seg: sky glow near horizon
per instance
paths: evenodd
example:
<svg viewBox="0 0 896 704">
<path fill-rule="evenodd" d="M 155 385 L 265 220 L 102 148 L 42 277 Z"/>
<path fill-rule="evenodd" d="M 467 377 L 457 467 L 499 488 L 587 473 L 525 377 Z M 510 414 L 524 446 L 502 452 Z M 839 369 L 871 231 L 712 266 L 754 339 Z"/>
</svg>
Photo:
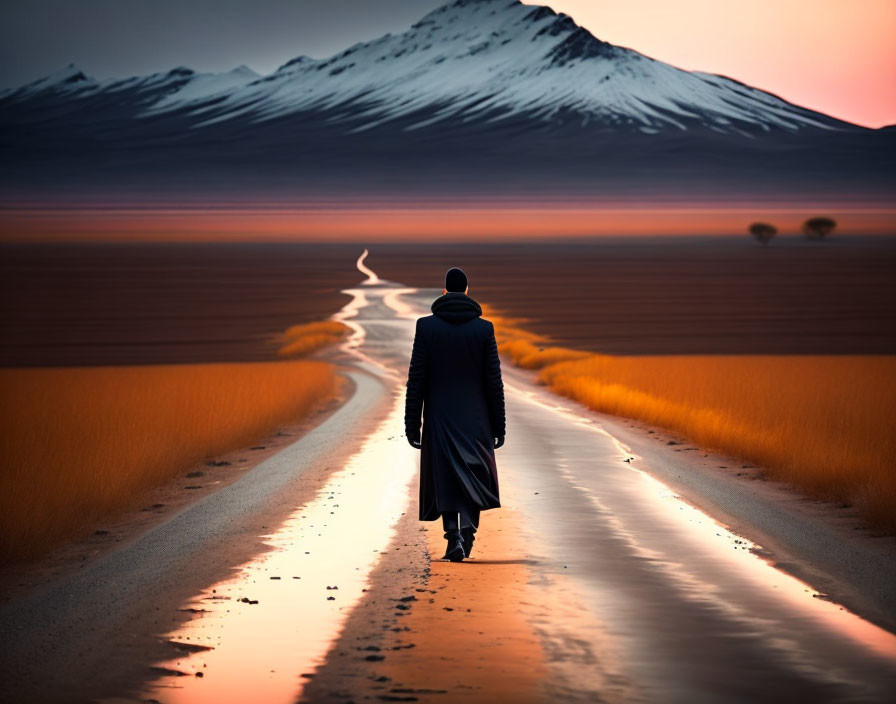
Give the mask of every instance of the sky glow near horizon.
<svg viewBox="0 0 896 704">
<path fill-rule="evenodd" d="M 155 72 L 183 64 L 200 71 L 225 71 L 244 63 L 263 75 L 300 54 L 324 58 L 354 43 L 401 31 L 442 2 L 438 0 L 253 0 L 194 0 L 188 4 L 172 0 L 149 3 L 108 0 L 33 0 L 27 3 L 5 3 L 0 11 L 0 87 L 17 86 L 73 62 L 98 78 Z M 721 3 L 716 0 L 554 0 L 525 3 L 546 4 L 568 14 L 602 40 L 627 47 L 684 69 L 722 74 L 776 94 L 792 102 L 873 128 L 896 122 L 896 0 L 756 0 L 751 3 Z"/>
<path fill-rule="evenodd" d="M 896 0 L 757 0 L 747 3 L 720 2 L 716 0 L 679 0 L 659 2 L 602 0 L 550 0 L 543 2 L 523 1 L 527 4 L 546 4 L 569 15 L 599 38 L 629 48 L 684 69 L 721 74 L 776 94 L 788 101 L 869 127 L 896 124 Z"/>
<path fill-rule="evenodd" d="M 750 221 L 767 220 L 779 227 L 781 240 L 802 241 L 801 224 L 808 216 L 831 215 L 838 222 L 837 235 L 893 235 L 894 210 L 878 207 L 790 205 L 785 204 L 748 206 L 734 204 L 705 207 L 682 205 L 674 207 L 610 207 L 534 204 L 529 207 L 498 207 L 459 205 L 395 207 L 261 208 L 129 208 L 103 207 L 9 212 L 0 223 L 0 242 L 35 241 L 110 241 L 120 239 L 125 232 L 129 241 L 293 241 L 324 242 L 441 242 L 510 241 L 611 236 L 719 235 L 745 237 Z"/>
</svg>

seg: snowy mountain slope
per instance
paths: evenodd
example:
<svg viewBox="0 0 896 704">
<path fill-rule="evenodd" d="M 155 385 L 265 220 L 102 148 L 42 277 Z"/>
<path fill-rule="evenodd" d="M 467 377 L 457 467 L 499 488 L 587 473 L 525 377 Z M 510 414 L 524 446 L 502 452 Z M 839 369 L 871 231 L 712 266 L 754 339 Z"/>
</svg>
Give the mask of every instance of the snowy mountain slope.
<svg viewBox="0 0 896 704">
<path fill-rule="evenodd" d="M 0 96 L 0 156 L 14 166 L 0 182 L 14 191 L 78 183 L 135 188 L 218 189 L 239 187 L 316 190 L 365 189 L 495 190 L 554 189 L 559 192 L 687 188 L 776 191 L 783 186 L 803 193 L 885 190 L 894 184 L 896 132 L 868 130 L 792 104 L 779 97 L 723 76 L 685 71 L 596 38 L 565 15 L 512 0 L 457 0 L 432 11 L 404 32 L 360 43 L 324 60 L 300 55 L 264 77 L 242 67 L 223 74 L 200 74 L 183 67 L 146 76 L 96 81 L 73 66 Z"/>
<path fill-rule="evenodd" d="M 268 76 L 260 77 L 243 67 L 222 75 L 196 74 L 186 68 L 124 80 L 96 82 L 73 67 L 31 84 L 6 99 L 23 100 L 50 91 L 71 99 L 135 88 L 157 91 L 142 106 L 141 116 L 182 110 L 199 119 L 195 127 L 233 119 L 248 119 L 256 123 L 298 113 L 349 107 L 360 131 L 431 108 L 429 115 L 403 128 L 418 129 L 444 120 L 499 119 L 524 115 L 548 123 L 560 114 L 577 115 L 582 123 L 634 128 L 646 133 L 697 124 L 720 132 L 749 133 L 755 130 L 844 129 L 848 125 L 789 103 L 777 97 L 723 77 L 684 71 L 630 50 L 600 41 L 564 14 L 510 0 L 459 0 L 431 12 L 405 32 L 358 44 L 322 61 L 299 56 Z"/>
<path fill-rule="evenodd" d="M 16 89 L 11 89 L 0 93 L 0 99 L 10 104 L 21 103 L 50 96 L 68 101 L 81 100 L 104 93 L 113 94 L 136 89 L 145 91 L 152 96 L 144 107 L 145 113 L 173 108 L 184 103 L 204 100 L 213 95 L 234 90 L 259 78 L 258 74 L 243 65 L 225 73 L 198 73 L 186 67 L 178 67 L 166 72 L 124 79 L 109 79 L 98 82 L 72 63 L 49 75 Z"/>
<path fill-rule="evenodd" d="M 303 56 L 282 66 L 277 72 L 232 92 L 225 101 L 208 106 L 195 99 L 192 114 L 206 116 L 201 125 L 245 115 L 257 122 L 299 112 L 326 109 L 342 105 L 364 105 L 365 122 L 354 129 L 368 129 L 434 105 L 439 107 L 429 116 L 404 128 L 415 129 L 449 119 L 475 119 L 477 115 L 490 114 L 490 120 L 523 114 L 548 122 L 562 112 L 575 113 L 586 124 L 591 121 L 617 126 L 628 125 L 647 133 L 670 127 L 682 129 L 694 121 L 717 131 L 743 132 L 742 127 L 795 130 L 807 127 L 834 129 L 846 126 L 825 116 L 795 106 L 769 94 L 722 77 L 683 71 L 630 50 L 599 41 L 566 15 L 508 0 L 464 0 L 443 6 L 425 16 L 405 33 L 355 45 L 328 59 L 316 61 Z"/>
</svg>

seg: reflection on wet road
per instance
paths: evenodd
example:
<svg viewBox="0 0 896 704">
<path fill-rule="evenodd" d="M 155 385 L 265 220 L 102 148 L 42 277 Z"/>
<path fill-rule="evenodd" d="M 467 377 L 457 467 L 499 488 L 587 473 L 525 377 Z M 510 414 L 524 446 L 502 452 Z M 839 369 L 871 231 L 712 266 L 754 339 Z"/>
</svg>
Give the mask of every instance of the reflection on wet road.
<svg viewBox="0 0 896 704">
<path fill-rule="evenodd" d="M 505 366 L 508 442 L 497 454 L 504 504 L 522 516 L 524 534 L 515 543 L 526 555 L 494 555 L 492 559 L 528 558 L 533 568 L 535 610 L 530 616 L 547 655 L 552 697 L 573 701 L 752 702 L 783 694 L 791 701 L 889 701 L 896 688 L 896 637 L 821 597 L 809 586 L 780 571 L 753 552 L 757 546 L 732 533 L 639 468 L 639 461 L 600 427 L 599 417 L 530 383 L 518 371 Z M 353 299 L 336 317 L 354 329 L 343 349 L 357 367 L 382 379 L 393 392 L 393 407 L 387 419 L 369 438 L 355 439 L 347 428 L 345 442 L 359 442 L 357 454 L 333 474 L 324 488 L 266 540 L 273 549 L 242 567 L 235 578 L 204 589 L 187 607 L 200 609 L 195 619 L 169 637 L 205 648 L 160 666 L 186 672 L 190 677 L 161 677 L 151 692 L 165 701 L 291 701 L 301 694 L 302 677 L 319 665 L 359 596 L 401 513 L 409 510 L 407 489 L 416 476 L 418 457 L 401 436 L 405 380 L 415 318 L 426 314 L 438 290 L 411 290 L 381 279 L 357 262 L 369 279 L 349 293 Z"/>
<path fill-rule="evenodd" d="M 415 475 L 417 454 L 402 437 L 404 396 L 396 373 L 385 365 L 396 341 L 413 333 L 414 318 L 401 318 L 410 311 L 395 295 L 398 288 L 349 289 L 352 301 L 335 317 L 351 325 L 354 332 L 343 346 L 359 367 L 388 380 L 392 387 L 392 408 L 385 421 L 361 445 L 345 466 L 334 472 L 315 498 L 297 510 L 285 523 L 264 540 L 270 550 L 238 568 L 236 576 L 209 586 L 182 608 L 196 613 L 194 618 L 164 638 L 183 645 L 183 656 L 155 665 L 160 677 L 148 688 L 147 695 L 169 702 L 295 702 L 304 680 L 320 662 L 364 588 L 380 551 L 388 546 L 394 524 L 407 507 L 408 483 Z M 346 442 L 359 442 L 351 428 L 346 428 Z"/>
<path fill-rule="evenodd" d="M 292 702 L 297 697 L 302 681 L 300 674 L 313 670 L 327 651 L 352 606 L 360 596 L 379 552 L 388 545 L 392 527 L 408 503 L 406 487 L 415 470 L 412 451 L 392 430 L 403 422 L 403 399 L 399 397 L 387 419 L 343 468 L 335 473 L 312 501 L 295 512 L 286 523 L 264 541 L 273 549 L 242 567 L 236 577 L 210 586 L 183 608 L 196 609 L 197 617 L 166 637 L 178 643 L 188 644 L 194 652 L 164 663 L 158 667 L 187 675 L 162 676 L 153 695 L 159 697 L 164 689 L 164 702 Z"/>
<path fill-rule="evenodd" d="M 772 692 L 787 692 L 793 701 L 887 701 L 896 686 L 896 637 L 825 599 L 807 585 L 777 569 L 752 551 L 757 546 L 730 532 L 634 465 L 638 461 L 600 427 L 597 418 L 535 387 L 526 388 L 515 370 L 505 370 L 509 429 L 514 428 L 514 441 L 502 455 L 501 471 L 515 506 L 527 516 L 528 542 L 537 552 L 544 579 L 580 605 L 575 623 L 554 621 L 547 612 L 540 626 L 555 656 L 564 661 L 564 643 L 572 639 L 593 658 L 591 679 L 558 667 L 564 692 L 606 697 L 616 687 L 626 700 L 665 701 L 758 701 Z M 603 673 L 604 658 L 616 666 Z"/>
</svg>

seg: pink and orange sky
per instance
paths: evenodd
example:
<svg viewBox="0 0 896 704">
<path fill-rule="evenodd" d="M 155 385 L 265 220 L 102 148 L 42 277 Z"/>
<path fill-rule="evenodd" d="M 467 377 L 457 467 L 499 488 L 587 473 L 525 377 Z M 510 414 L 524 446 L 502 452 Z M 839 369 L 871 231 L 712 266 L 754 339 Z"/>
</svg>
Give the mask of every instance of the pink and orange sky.
<svg viewBox="0 0 896 704">
<path fill-rule="evenodd" d="M 547 4 L 557 11 L 566 12 L 600 39 L 631 48 L 681 68 L 721 74 L 777 94 L 787 100 L 859 124 L 875 127 L 896 123 L 896 0 L 691 0 L 523 0 L 528 4 Z"/>
</svg>

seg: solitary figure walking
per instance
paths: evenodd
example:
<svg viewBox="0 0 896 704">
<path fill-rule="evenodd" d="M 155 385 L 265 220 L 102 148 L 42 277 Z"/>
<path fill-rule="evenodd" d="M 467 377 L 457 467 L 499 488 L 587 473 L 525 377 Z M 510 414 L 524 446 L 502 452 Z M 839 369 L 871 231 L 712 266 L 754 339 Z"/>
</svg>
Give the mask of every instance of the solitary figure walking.
<svg viewBox="0 0 896 704">
<path fill-rule="evenodd" d="M 505 443 L 505 413 L 503 384 L 493 323 L 481 317 L 481 307 L 468 293 L 467 277 L 461 269 L 453 268 L 446 273 L 445 288 L 431 306 L 432 315 L 417 319 L 407 383 L 405 411 L 405 434 L 412 447 L 421 450 L 419 499 L 419 519 L 424 522 L 442 518 L 447 546 L 443 559 L 458 562 L 470 556 L 481 511 L 500 507 L 495 450 Z"/>
</svg>

